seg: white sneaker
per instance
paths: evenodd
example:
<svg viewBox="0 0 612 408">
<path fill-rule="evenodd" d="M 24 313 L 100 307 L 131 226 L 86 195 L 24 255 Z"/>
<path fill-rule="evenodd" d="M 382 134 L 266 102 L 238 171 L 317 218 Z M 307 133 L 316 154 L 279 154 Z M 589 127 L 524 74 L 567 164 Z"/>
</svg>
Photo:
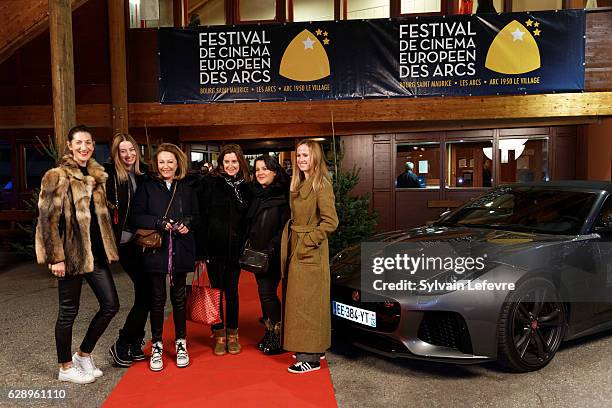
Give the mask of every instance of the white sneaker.
<svg viewBox="0 0 612 408">
<path fill-rule="evenodd" d="M 82 371 L 83 371 L 94 376 L 94 378 L 98 378 L 103 376 L 103 372 L 98 368 L 97 368 L 91 355 L 87 357 L 82 357 L 75 353 L 72 358 L 73 364 L 75 366 Z"/>
<path fill-rule="evenodd" d="M 150 360 L 150 369 L 153 371 L 161 371 L 163 368 L 163 361 L 162 357 L 163 351 L 163 342 L 159 341 L 152 344 L 152 352 Z"/>
<path fill-rule="evenodd" d="M 85 372 L 79 369 L 73 364 L 69 369 L 65 370 L 61 368 L 59 369 L 58 380 L 63 381 L 70 382 L 78 384 L 83 384 L 92 383 L 95 381 L 95 377 L 91 374 Z"/>
<path fill-rule="evenodd" d="M 175 344 L 176 348 L 176 362 L 178 367 L 181 368 L 185 367 L 189 365 L 189 357 L 187 352 L 186 343 L 186 339 L 178 339 Z"/>
</svg>

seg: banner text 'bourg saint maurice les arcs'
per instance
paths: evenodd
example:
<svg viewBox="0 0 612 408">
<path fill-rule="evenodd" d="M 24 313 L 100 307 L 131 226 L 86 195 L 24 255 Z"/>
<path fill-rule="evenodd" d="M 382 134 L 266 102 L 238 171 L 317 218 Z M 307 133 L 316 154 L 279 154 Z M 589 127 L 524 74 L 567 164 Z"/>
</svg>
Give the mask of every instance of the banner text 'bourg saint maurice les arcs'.
<svg viewBox="0 0 612 408">
<path fill-rule="evenodd" d="M 160 102 L 165 103 L 198 103 L 230 101 L 284 101 L 434 96 L 453 96 L 569 92 L 581 91 L 584 87 L 585 12 L 581 10 L 565 10 L 556 12 L 515 13 L 350 21 L 297 23 L 261 25 L 219 26 L 191 28 L 160 28 L 159 33 L 160 71 Z"/>
</svg>

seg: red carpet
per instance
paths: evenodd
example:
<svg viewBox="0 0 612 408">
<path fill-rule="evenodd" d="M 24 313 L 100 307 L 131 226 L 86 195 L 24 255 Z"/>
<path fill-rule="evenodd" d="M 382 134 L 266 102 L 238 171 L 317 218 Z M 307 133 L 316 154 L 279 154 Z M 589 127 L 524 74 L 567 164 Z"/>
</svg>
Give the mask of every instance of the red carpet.
<svg viewBox="0 0 612 408">
<path fill-rule="evenodd" d="M 149 370 L 147 361 L 135 363 L 126 373 L 104 403 L 104 407 L 197 407 L 208 406 L 269 407 L 280 406 L 303 407 L 337 407 L 333 387 L 326 362 L 322 361 L 321 370 L 301 375 L 287 373 L 286 368 L 294 361 L 289 353 L 268 357 L 257 350 L 256 345 L 263 333 L 263 327 L 257 320 L 261 313 L 254 279 L 251 273 L 242 272 L 240 283 L 240 340 L 243 352 L 237 355 L 213 356 L 212 343 L 209 326 L 188 322 L 187 337 L 190 365 L 186 368 L 178 369 L 175 364 L 174 331 L 171 314 L 164 326 L 164 370 L 156 373 Z M 149 356 L 150 342 L 145 351 Z"/>
</svg>

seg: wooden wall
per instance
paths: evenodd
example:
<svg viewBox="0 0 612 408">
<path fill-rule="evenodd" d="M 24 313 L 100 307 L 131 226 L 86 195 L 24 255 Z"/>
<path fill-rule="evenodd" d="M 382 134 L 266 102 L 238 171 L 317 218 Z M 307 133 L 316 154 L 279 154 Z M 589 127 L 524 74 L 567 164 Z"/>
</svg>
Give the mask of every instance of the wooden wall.
<svg viewBox="0 0 612 408">
<path fill-rule="evenodd" d="M 379 214 L 379 230 L 384 231 L 417 226 L 438 218 L 443 209 L 437 208 L 429 208 L 428 203 L 439 200 L 464 202 L 488 190 L 488 188 L 448 188 L 444 179 L 448 173 L 446 155 L 446 142 L 491 139 L 496 147 L 500 137 L 544 137 L 548 139 L 548 167 L 551 180 L 572 179 L 580 178 L 577 169 L 586 159 L 584 150 L 580 150 L 577 126 L 565 126 L 561 127 L 544 127 L 436 132 L 421 132 L 405 134 L 383 134 L 348 136 L 342 138 L 348 160 L 343 164 L 345 168 L 356 164 L 361 167 L 363 172 L 358 189 L 358 193 L 372 191 L 372 206 Z M 433 141 L 440 143 L 440 172 L 442 176 L 439 189 L 395 189 L 397 161 L 396 150 L 398 143 L 418 142 Z M 499 165 L 493 171 L 496 186 L 500 169 Z"/>
</svg>

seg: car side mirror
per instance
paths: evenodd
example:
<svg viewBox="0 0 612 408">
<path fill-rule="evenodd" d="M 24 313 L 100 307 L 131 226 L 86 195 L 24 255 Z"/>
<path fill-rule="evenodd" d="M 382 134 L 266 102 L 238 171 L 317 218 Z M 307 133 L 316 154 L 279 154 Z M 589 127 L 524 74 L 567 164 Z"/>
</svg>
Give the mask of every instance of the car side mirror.
<svg viewBox="0 0 612 408">
<path fill-rule="evenodd" d="M 596 232 L 612 232 L 612 213 L 607 213 L 609 214 L 602 215 L 599 217 L 593 229 L 595 233 Z"/>
</svg>

